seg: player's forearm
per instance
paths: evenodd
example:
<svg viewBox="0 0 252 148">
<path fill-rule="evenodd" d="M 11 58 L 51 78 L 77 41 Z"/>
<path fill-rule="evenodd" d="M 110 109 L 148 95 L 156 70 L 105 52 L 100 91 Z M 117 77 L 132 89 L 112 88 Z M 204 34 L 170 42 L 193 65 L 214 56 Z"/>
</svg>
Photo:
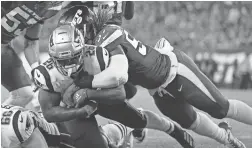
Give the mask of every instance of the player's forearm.
<svg viewBox="0 0 252 148">
<path fill-rule="evenodd" d="M 26 46 L 24 50 L 24 53 L 27 60 L 32 69 L 38 66 L 39 66 L 39 42 L 38 40 L 34 41 L 28 41 L 27 39 L 26 44 Z"/>
<path fill-rule="evenodd" d="M 39 65 L 39 38 L 41 34 L 41 31 L 43 27 L 43 22 L 42 22 L 34 25 L 26 30 L 25 39 L 25 48 L 24 50 L 25 56 L 29 64 L 31 65 L 32 69 Z"/>
<path fill-rule="evenodd" d="M 87 93 L 88 98 L 87 99 L 91 100 L 95 100 L 97 102 L 108 104 L 116 104 L 121 103 L 125 100 L 126 96 L 126 94 L 123 86 L 119 86 L 119 87 L 111 89 L 104 89 L 100 90 L 88 89 L 86 93 Z"/>
<path fill-rule="evenodd" d="M 111 61 L 109 67 L 103 71 L 99 73 L 94 76 L 82 76 L 82 77 L 75 80 L 74 81 L 75 85 L 81 88 L 112 88 L 117 87 L 126 83 L 128 79 L 128 72 L 127 74 L 128 68 L 128 63 L 127 59 L 125 55 L 115 55 L 111 57 Z"/>
<path fill-rule="evenodd" d="M 72 120 L 78 117 L 79 116 L 78 111 L 78 109 L 73 108 L 69 108 L 58 106 L 54 106 L 56 107 L 53 107 L 49 109 L 43 109 L 42 107 L 43 114 L 45 118 L 48 122 L 62 122 Z"/>
<path fill-rule="evenodd" d="M 115 55 L 111 57 L 111 62 L 108 68 L 103 71 L 102 72 L 95 75 L 93 80 L 92 83 L 92 87 L 95 88 L 110 88 L 117 87 L 126 83 L 128 79 L 128 61 L 125 55 Z"/>
</svg>

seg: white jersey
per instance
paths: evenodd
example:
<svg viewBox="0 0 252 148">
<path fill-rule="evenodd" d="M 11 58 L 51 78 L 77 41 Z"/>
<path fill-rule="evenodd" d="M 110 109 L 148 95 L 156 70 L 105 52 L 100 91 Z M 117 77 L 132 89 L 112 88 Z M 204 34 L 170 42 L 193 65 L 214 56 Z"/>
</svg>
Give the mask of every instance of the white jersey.
<svg viewBox="0 0 252 148">
<path fill-rule="evenodd" d="M 29 138 L 35 128 L 35 125 L 31 115 L 29 111 L 25 111 L 25 109 L 21 107 L 16 106 L 4 105 L 2 103 L 1 108 L 1 134 L 2 134 L 1 138 L 2 146 L 8 148 L 14 148 L 19 147 L 19 145 Z"/>
<path fill-rule="evenodd" d="M 60 133 L 56 125 L 57 124 L 45 122 L 47 121 L 37 113 L 34 112 L 23 108 L 18 106 L 14 106 L 2 104 L 1 107 L 1 137 L 2 147 L 5 148 L 19 148 L 21 144 L 25 142 L 32 134 L 35 128 L 39 128 L 41 132 L 45 132 L 51 135 L 60 135 Z"/>
<path fill-rule="evenodd" d="M 61 93 L 72 84 L 73 80 L 68 76 L 62 75 L 59 71 L 55 66 L 52 59 L 50 58 L 45 62 L 43 63 L 39 66 L 34 69 L 34 72 L 33 77 L 37 86 L 43 89 L 48 91 Z M 83 70 L 81 71 L 85 72 L 84 71 L 91 75 L 95 75 L 103 70 L 108 66 L 109 62 L 109 54 L 108 52 L 105 48 L 93 46 L 89 45 L 87 50 L 84 54 L 84 61 Z"/>
</svg>

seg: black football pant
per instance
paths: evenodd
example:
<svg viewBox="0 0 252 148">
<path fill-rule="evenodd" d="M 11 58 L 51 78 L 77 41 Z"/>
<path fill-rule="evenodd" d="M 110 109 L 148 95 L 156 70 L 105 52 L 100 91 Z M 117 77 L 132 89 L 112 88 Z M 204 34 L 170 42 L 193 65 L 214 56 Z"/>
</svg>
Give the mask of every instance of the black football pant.
<svg viewBox="0 0 252 148">
<path fill-rule="evenodd" d="M 121 104 L 110 105 L 104 104 L 99 104 L 98 107 L 98 111 L 97 113 L 103 117 L 113 120 L 114 120 L 123 124 L 128 127 L 133 128 L 145 128 L 147 123 L 147 120 L 144 114 L 143 114 L 133 106 L 127 101 L 125 101 Z"/>
<path fill-rule="evenodd" d="M 178 50 L 172 51 L 176 54 L 178 61 L 178 67 L 177 74 L 174 80 L 165 88 L 169 93 L 164 96 L 165 97 L 160 97 L 157 93 L 153 96 L 155 100 L 157 106 L 163 114 L 169 117 L 173 120 L 179 123 L 183 128 L 189 128 L 196 119 L 196 113 L 193 106 L 211 115 L 212 117 L 220 119 L 226 117 L 229 107 L 229 102 L 220 92 L 210 80 L 203 74 L 192 60 L 183 52 Z"/>
<path fill-rule="evenodd" d="M 65 133 L 71 135 L 71 138 L 61 139 L 61 141 L 60 148 L 72 148 L 67 146 L 69 145 L 72 146 L 76 148 L 108 148 L 108 146 L 101 135 L 100 130 L 95 117 L 93 115 L 93 117 L 86 119 L 76 119 L 62 123 L 59 123 L 58 126 L 61 133 Z"/>
</svg>

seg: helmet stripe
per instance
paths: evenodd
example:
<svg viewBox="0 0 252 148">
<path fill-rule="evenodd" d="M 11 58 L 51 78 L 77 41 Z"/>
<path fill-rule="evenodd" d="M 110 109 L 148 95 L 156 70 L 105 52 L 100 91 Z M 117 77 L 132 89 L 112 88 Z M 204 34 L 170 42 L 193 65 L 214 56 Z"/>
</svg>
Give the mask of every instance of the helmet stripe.
<svg viewBox="0 0 252 148">
<path fill-rule="evenodd" d="M 102 72 L 105 68 L 105 64 L 103 55 L 103 51 L 102 47 L 97 47 L 96 50 L 97 59 L 100 67 L 100 69 Z"/>
<path fill-rule="evenodd" d="M 44 66 L 38 66 L 37 68 L 43 75 L 45 79 L 46 83 L 46 85 L 49 89 L 49 91 L 54 91 L 53 85 L 52 85 L 50 76 L 48 72 Z"/>
</svg>

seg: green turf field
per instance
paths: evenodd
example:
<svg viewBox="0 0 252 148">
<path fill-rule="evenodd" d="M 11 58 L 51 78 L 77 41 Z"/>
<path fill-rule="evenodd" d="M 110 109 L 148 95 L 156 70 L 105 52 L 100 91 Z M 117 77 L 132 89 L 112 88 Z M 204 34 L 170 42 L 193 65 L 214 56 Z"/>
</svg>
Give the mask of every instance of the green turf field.
<svg viewBox="0 0 252 148">
<path fill-rule="evenodd" d="M 134 145 L 135 148 L 180 148 L 181 146 L 174 140 L 167 135 L 163 133 L 152 130 L 149 130 L 148 135 L 146 139 L 143 143 Z M 235 121 L 229 120 L 233 128 L 233 132 L 235 136 L 236 136 L 246 144 L 247 148 L 252 148 L 252 126 L 249 126 Z M 140 88 L 135 98 L 134 97 L 131 101 L 135 106 L 140 107 L 147 109 L 152 110 L 160 114 L 161 114 L 154 105 L 154 103 L 152 99 L 148 94 L 149 93 L 145 90 Z M 227 96 L 230 99 L 238 99 L 243 101 L 252 106 L 252 91 L 230 90 L 222 90 L 223 94 Z M 224 148 L 224 147 L 213 140 L 195 134 L 191 132 L 194 137 L 196 141 L 196 148 Z M 2 87 L 2 100 L 9 94 Z M 99 117 L 98 121 L 102 124 L 107 123 L 107 120 Z M 221 122 L 219 121 L 221 120 L 213 120 L 217 123 Z"/>
</svg>

